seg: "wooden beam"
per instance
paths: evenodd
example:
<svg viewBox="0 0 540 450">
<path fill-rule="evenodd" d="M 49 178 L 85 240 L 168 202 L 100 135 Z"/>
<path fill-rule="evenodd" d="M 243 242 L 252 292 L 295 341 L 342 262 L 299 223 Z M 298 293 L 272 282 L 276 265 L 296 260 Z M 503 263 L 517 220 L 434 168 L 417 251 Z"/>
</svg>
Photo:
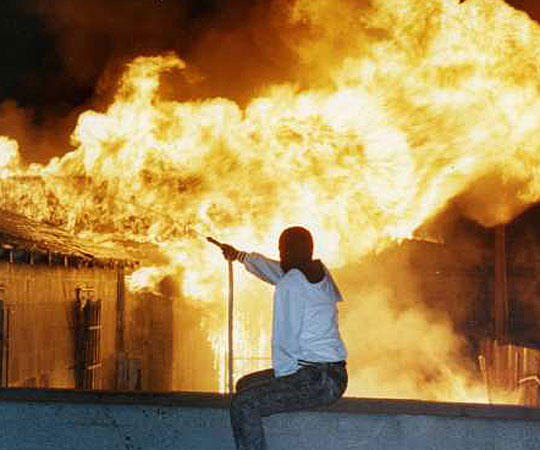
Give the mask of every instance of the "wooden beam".
<svg viewBox="0 0 540 450">
<path fill-rule="evenodd" d="M 5 359 L 6 353 L 6 339 L 7 335 L 5 315 L 5 306 L 3 298 L 0 301 L 0 387 L 4 388 L 7 387 L 7 379 L 8 379 L 6 371 L 7 364 Z"/>
<path fill-rule="evenodd" d="M 508 342 L 509 322 L 508 286 L 507 273 L 506 248 L 506 240 L 505 225 L 500 225 L 495 228 L 495 248 L 494 287 L 494 308 L 495 336 L 496 340 L 502 343 Z"/>
<path fill-rule="evenodd" d="M 125 270 L 123 265 L 119 265 L 116 271 L 117 281 L 116 316 L 116 334 L 115 351 L 117 360 L 116 361 L 116 368 L 115 385 L 116 389 L 125 389 L 126 380 L 124 378 L 125 374 L 123 369 L 127 361 L 126 358 L 125 333 L 126 309 L 125 274 Z"/>
</svg>

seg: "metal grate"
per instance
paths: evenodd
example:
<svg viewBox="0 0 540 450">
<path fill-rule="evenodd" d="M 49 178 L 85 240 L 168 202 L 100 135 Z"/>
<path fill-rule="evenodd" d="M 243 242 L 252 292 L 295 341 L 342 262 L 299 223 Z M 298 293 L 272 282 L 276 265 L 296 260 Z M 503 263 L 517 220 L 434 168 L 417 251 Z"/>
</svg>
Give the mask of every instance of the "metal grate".
<svg viewBox="0 0 540 450">
<path fill-rule="evenodd" d="M 9 378 L 8 377 L 9 355 L 9 310 L 5 302 L 5 287 L 0 285 L 0 387 L 8 387 Z"/>
<path fill-rule="evenodd" d="M 102 304 L 101 300 L 95 300 L 95 292 L 93 288 L 78 288 L 76 291 L 76 301 L 75 322 L 76 326 L 75 349 L 75 383 L 77 389 L 95 389 L 100 387 L 100 379 L 102 363 L 101 360 L 101 316 Z"/>
</svg>

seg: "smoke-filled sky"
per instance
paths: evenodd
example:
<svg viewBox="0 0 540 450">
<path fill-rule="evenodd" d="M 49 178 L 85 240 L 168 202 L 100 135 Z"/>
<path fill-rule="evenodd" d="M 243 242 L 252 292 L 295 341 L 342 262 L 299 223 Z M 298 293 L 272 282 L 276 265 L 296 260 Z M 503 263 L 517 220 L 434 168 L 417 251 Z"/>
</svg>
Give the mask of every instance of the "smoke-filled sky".
<svg viewBox="0 0 540 450">
<path fill-rule="evenodd" d="M 291 57 L 269 18 L 272 9 L 269 0 L 42 0 L 2 0 L 0 24 L 3 51 L 0 90 L 0 132 L 18 139 L 24 159 L 43 162 L 69 144 L 69 136 L 81 111 L 90 108 L 97 108 L 107 102 L 120 67 L 135 56 L 175 50 L 193 69 L 192 78 L 198 79 L 182 92 L 187 98 L 223 96 L 242 102 L 249 98 L 265 83 L 285 81 Z"/>
<path fill-rule="evenodd" d="M 280 41 L 279 5 L 288 4 L 288 0 L 2 0 L 0 28 L 3 55 L 0 88 L 0 134 L 12 135 L 20 142 L 23 156 L 26 160 L 44 161 L 54 154 L 67 150 L 70 134 L 80 110 L 106 103 L 111 86 L 121 64 L 136 55 L 174 50 L 193 67 L 193 78 L 199 80 L 184 91 L 186 97 L 226 96 L 242 103 L 267 84 L 286 80 L 295 61 L 286 44 Z M 540 4 L 535 0 L 506 0 L 510 4 L 526 11 L 536 20 L 540 21 Z"/>
<path fill-rule="evenodd" d="M 56 111 L 85 102 L 92 95 L 108 66 L 116 61 L 151 52 L 174 50 L 187 59 L 194 59 L 204 72 L 206 59 L 236 68 L 236 75 L 246 79 L 252 67 L 260 64 L 269 65 L 271 61 L 263 61 L 264 55 L 246 25 L 254 20 L 254 15 L 264 1 L 242 0 L 230 0 L 225 3 L 216 0 L 91 0 L 83 2 L 71 0 L 3 0 L 2 5 L 2 25 L 4 58 L 9 64 L 3 64 L 1 98 L 15 98 L 22 106 L 31 105 L 43 109 Z M 238 78 L 231 77 L 228 83 L 234 85 Z M 234 86 L 229 88 L 234 93 Z"/>
</svg>

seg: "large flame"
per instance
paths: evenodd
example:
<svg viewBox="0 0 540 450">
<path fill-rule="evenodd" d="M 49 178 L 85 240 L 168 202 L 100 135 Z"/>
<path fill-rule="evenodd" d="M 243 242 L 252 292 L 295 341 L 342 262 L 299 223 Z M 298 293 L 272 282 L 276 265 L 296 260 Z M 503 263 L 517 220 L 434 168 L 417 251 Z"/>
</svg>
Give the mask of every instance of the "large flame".
<svg viewBox="0 0 540 450">
<path fill-rule="evenodd" d="M 160 93 L 163 72 L 184 70 L 186 64 L 174 54 L 135 58 L 127 67 L 113 102 L 105 112 L 89 111 L 81 115 L 73 135 L 75 150 L 42 166 L 21 167 L 13 140 L 0 140 L 0 177 L 17 176 L 8 189 L 4 179 L 2 206 L 66 227 L 90 240 L 127 240 L 154 243 L 168 259 L 169 265 L 143 269 L 131 278 L 132 287 L 140 288 L 168 273 L 178 277 L 184 297 L 216 307 L 223 296 L 222 256 L 200 238 L 208 232 L 241 248 L 275 255 L 278 233 L 289 224 L 302 224 L 311 229 L 317 239 L 317 252 L 332 268 L 360 262 L 364 256 L 412 236 L 419 227 L 445 210 L 452 201 L 464 214 L 486 226 L 506 222 L 528 205 L 540 199 L 540 98 L 539 93 L 540 27 L 499 0 L 376 0 L 363 7 L 352 1 L 299 0 L 290 7 L 287 32 L 303 68 L 301 89 L 296 83 L 271 86 L 243 108 L 231 100 L 217 98 L 186 102 L 170 101 Z M 356 283 L 341 277 L 349 304 L 343 323 L 345 338 L 350 342 L 352 379 L 349 395 L 386 395 L 432 399 L 483 400 L 482 388 L 469 386 L 471 376 L 459 359 L 460 340 L 445 321 L 434 326 L 421 308 L 397 312 L 384 285 L 362 286 L 362 273 L 356 273 Z M 258 298 L 271 292 L 240 276 L 239 353 L 253 359 L 268 355 L 269 326 L 266 320 L 246 318 L 262 307 Z M 219 319 L 207 326 L 217 351 L 223 348 L 223 322 Z M 435 367 L 438 375 L 430 381 L 419 382 Z M 364 321 L 362 330 L 357 330 L 359 319 Z M 391 365 L 383 355 L 395 357 Z"/>
<path fill-rule="evenodd" d="M 14 170 L 16 170 L 19 164 L 19 155 L 18 146 L 17 142 L 4 136 L 0 136 L 0 178 L 7 178 L 12 176 Z"/>
</svg>

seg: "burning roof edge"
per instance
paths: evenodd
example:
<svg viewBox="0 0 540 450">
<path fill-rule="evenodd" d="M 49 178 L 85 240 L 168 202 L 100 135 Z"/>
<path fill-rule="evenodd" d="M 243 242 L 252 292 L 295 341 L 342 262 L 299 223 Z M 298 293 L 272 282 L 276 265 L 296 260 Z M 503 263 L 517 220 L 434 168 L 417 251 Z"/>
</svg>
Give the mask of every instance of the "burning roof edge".
<svg viewBox="0 0 540 450">
<path fill-rule="evenodd" d="M 119 248 L 109 248 L 93 244 L 82 240 L 62 229 L 49 224 L 32 220 L 24 216 L 5 210 L 0 210 L 0 250 L 11 252 L 22 251 L 29 254 L 30 263 L 37 256 L 47 256 L 49 262 L 56 258 L 71 258 L 84 263 L 98 262 L 103 263 L 121 263 L 134 266 L 137 262 L 131 255 Z"/>
</svg>

